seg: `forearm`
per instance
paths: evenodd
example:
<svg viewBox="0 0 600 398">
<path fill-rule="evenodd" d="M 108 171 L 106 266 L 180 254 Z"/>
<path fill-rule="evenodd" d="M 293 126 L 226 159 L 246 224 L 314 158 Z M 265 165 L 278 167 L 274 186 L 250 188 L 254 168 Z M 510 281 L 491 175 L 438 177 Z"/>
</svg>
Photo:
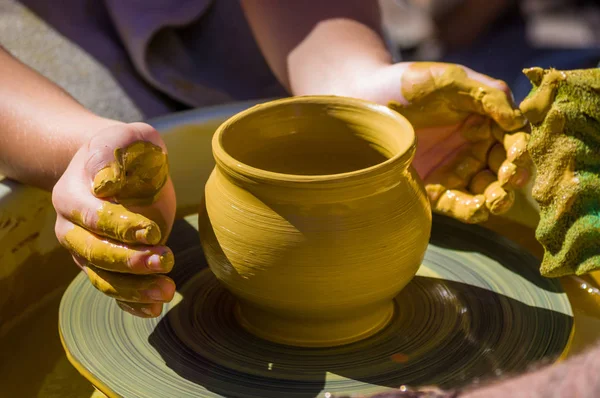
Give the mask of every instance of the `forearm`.
<svg viewBox="0 0 600 398">
<path fill-rule="evenodd" d="M 361 88 L 354 85 L 359 83 L 360 78 L 367 75 L 373 70 L 391 64 L 392 60 L 380 32 L 380 19 L 378 3 L 372 0 L 334 0 L 315 2 L 293 2 L 278 0 L 242 0 L 245 12 L 256 39 L 271 68 L 280 81 L 295 95 L 319 94 L 357 95 Z"/>
<path fill-rule="evenodd" d="M 0 46 L 0 133 L 0 174 L 19 181 L 46 189 L 51 189 L 70 161 L 73 155 L 92 133 L 118 122 L 97 116 L 87 110 L 60 88 L 11 56 Z"/>
</svg>

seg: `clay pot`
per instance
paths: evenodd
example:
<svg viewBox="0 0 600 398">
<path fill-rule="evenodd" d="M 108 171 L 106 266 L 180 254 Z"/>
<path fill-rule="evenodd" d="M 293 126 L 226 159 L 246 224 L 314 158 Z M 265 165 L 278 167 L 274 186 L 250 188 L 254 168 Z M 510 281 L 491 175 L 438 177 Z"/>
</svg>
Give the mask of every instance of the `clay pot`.
<svg viewBox="0 0 600 398">
<path fill-rule="evenodd" d="M 417 272 L 428 244 L 431 226 L 431 210 L 422 183 L 411 165 L 416 145 L 413 127 L 404 117 L 384 106 L 349 98 L 313 96 L 278 100 L 253 107 L 232 117 L 217 129 L 212 144 L 216 165 L 206 185 L 204 202 L 200 210 L 200 237 L 207 261 L 215 275 L 238 300 L 237 317 L 243 327 L 262 338 L 284 344 L 304 346 L 330 346 L 344 344 L 370 336 L 385 327 L 394 312 L 394 298 Z"/>
</svg>

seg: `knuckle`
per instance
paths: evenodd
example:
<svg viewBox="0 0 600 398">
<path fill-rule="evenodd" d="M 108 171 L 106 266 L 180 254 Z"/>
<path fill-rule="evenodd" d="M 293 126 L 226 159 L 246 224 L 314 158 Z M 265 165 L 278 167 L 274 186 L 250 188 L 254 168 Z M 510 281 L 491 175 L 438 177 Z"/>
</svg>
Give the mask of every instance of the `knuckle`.
<svg viewBox="0 0 600 398">
<path fill-rule="evenodd" d="M 55 223 L 54 230 L 56 236 L 59 242 L 62 246 L 67 247 L 66 242 L 64 242 L 64 234 L 62 225 L 62 221 L 60 217 L 57 217 L 57 219 Z"/>
<path fill-rule="evenodd" d="M 140 122 L 136 122 L 127 125 L 127 127 L 134 140 L 138 140 L 147 141 L 164 148 L 164 144 L 162 139 L 158 131 L 148 124 Z"/>
<path fill-rule="evenodd" d="M 79 216 L 83 227 L 88 228 L 95 228 L 96 226 L 96 213 L 89 208 L 87 207 L 83 207 L 79 213 Z"/>
<path fill-rule="evenodd" d="M 498 89 L 502 91 L 509 96 L 512 95 L 511 91 L 507 83 L 502 80 L 498 80 L 496 81 Z"/>
<path fill-rule="evenodd" d="M 122 129 L 121 133 L 127 141 L 133 142 L 139 140 L 144 140 L 144 129 L 143 127 L 144 123 L 129 123 L 131 124 L 126 124 L 120 127 Z"/>
<path fill-rule="evenodd" d="M 104 148 L 94 147 L 90 146 L 86 159 L 84 163 L 84 169 L 89 170 L 92 177 L 106 165 L 111 160 L 112 153 Z"/>
<path fill-rule="evenodd" d="M 127 252 L 124 256 L 124 265 L 126 269 L 133 273 L 137 273 L 145 269 L 144 262 L 144 255 L 138 252 Z"/>
<path fill-rule="evenodd" d="M 59 206 L 58 205 L 60 194 L 62 191 L 62 176 L 57 183 L 54 186 L 51 193 L 51 199 L 53 207 L 58 211 Z"/>
<path fill-rule="evenodd" d="M 65 172 L 59 179 L 53 187 L 51 193 L 51 202 L 57 213 L 61 214 L 61 210 L 64 206 L 65 200 L 70 196 L 71 186 L 70 179 L 68 172 Z"/>
</svg>

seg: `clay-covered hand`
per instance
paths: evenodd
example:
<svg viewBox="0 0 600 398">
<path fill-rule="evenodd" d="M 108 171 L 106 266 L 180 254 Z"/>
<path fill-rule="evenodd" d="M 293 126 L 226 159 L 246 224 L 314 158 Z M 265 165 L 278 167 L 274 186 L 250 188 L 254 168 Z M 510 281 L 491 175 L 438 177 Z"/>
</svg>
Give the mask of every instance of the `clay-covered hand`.
<svg viewBox="0 0 600 398">
<path fill-rule="evenodd" d="M 162 303 L 170 301 L 174 297 L 175 287 L 174 282 L 164 274 L 169 272 L 174 264 L 174 255 L 165 243 L 173 223 L 175 212 L 175 194 L 169 174 L 166 148 L 159 134 L 151 126 L 141 123 L 115 125 L 97 133 L 76 153 L 65 172 L 54 187 L 52 194 L 53 203 L 57 212 L 56 233 L 60 243 L 71 252 L 75 261 L 84 271 L 93 285 L 108 296 L 115 298 L 122 309 L 140 317 L 156 317 L 162 312 Z"/>
<path fill-rule="evenodd" d="M 407 117 L 416 129 L 418 140 L 418 148 L 413 165 L 424 181 L 434 211 L 448 215 L 468 223 L 479 223 L 487 220 L 490 214 L 501 214 L 509 210 L 514 201 L 514 190 L 522 187 L 529 181 L 531 164 L 526 149 L 529 135 L 525 130 L 526 120 L 513 102 L 511 93 L 506 84 L 456 64 L 419 62 L 415 63 L 391 65 L 390 69 L 397 68 L 396 79 L 401 79 L 401 90 L 387 105 Z M 386 75 L 394 75 L 390 70 Z"/>
</svg>

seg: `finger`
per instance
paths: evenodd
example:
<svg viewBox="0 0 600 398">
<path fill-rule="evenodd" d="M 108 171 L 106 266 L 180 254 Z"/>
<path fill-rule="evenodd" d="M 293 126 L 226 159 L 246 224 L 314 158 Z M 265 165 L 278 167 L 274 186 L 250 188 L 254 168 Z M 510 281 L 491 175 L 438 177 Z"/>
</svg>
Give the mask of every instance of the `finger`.
<svg viewBox="0 0 600 398">
<path fill-rule="evenodd" d="M 92 182 L 92 192 L 98 197 L 104 198 L 115 197 L 122 199 L 135 199 L 152 197 L 160 190 L 167 180 L 168 173 L 167 150 L 157 131 L 145 123 L 132 123 L 132 124 L 112 126 L 95 136 L 89 141 L 86 154 L 85 169 L 86 175 Z"/>
<path fill-rule="evenodd" d="M 472 178 L 475 175 L 485 167 L 486 163 L 483 161 L 481 161 L 472 155 L 471 148 L 465 153 L 459 156 L 455 162 L 452 168 L 452 172 L 457 176 L 464 182 L 464 186 L 466 186 Z"/>
<path fill-rule="evenodd" d="M 414 163 L 415 168 L 421 178 L 425 179 L 442 164 L 454 154 L 470 143 L 460 134 L 456 134 L 456 127 L 452 128 L 428 128 L 419 130 L 418 136 L 419 142 L 415 156 L 419 161 Z"/>
<path fill-rule="evenodd" d="M 78 192 L 82 189 L 71 179 L 61 180 L 55 187 L 52 197 L 53 204 L 58 214 L 78 225 L 96 234 L 110 239 L 129 244 L 158 245 L 162 238 L 161 230 L 156 223 L 143 215 L 130 211 L 122 205 L 113 203 L 99 199 L 86 192 Z"/>
<path fill-rule="evenodd" d="M 464 123 L 460 128 L 461 133 L 468 141 L 473 142 L 477 142 L 481 141 L 488 140 L 492 137 L 492 125 L 495 124 L 491 119 L 485 116 L 477 114 L 472 114 L 466 119 Z"/>
<path fill-rule="evenodd" d="M 507 154 L 502 144 L 496 144 L 490 151 L 488 158 L 488 168 L 494 172 L 498 176 L 497 178 L 501 185 L 513 189 L 519 189 L 526 185 L 531 176 L 531 169 L 529 165 L 519 166 L 507 159 Z"/>
<path fill-rule="evenodd" d="M 475 71 L 469 68 L 465 67 L 468 77 L 503 92 L 507 97 L 510 101 L 512 105 L 515 105 L 514 97 L 512 92 L 506 83 L 500 79 L 496 79 L 484 74 Z"/>
<path fill-rule="evenodd" d="M 115 272 L 136 274 L 167 273 L 172 270 L 174 263 L 174 255 L 168 247 L 156 246 L 143 246 L 131 247 L 101 238 L 61 217 L 57 218 L 56 233 L 64 247 L 99 268 Z"/>
<path fill-rule="evenodd" d="M 471 146 L 471 153 L 473 157 L 474 157 L 486 165 L 487 165 L 488 157 L 491 149 L 496 142 L 494 138 L 490 138 L 485 140 L 474 143 Z"/>
<path fill-rule="evenodd" d="M 493 173 L 489 170 L 484 170 L 473 177 L 469 186 L 469 191 L 473 194 L 484 194 L 486 206 L 490 211 L 490 213 L 496 215 L 503 214 L 509 210 L 514 203 L 515 195 L 513 191 L 508 191 L 504 189 Z"/>
<path fill-rule="evenodd" d="M 518 165 L 522 165 L 524 166 L 529 165 L 530 161 L 529 152 L 528 154 L 527 148 L 530 138 L 530 134 L 523 132 L 518 132 L 510 134 L 505 134 L 503 138 L 503 144 L 507 154 L 507 160 L 508 160 Z"/>
<path fill-rule="evenodd" d="M 497 174 L 504 161 L 506 160 L 506 152 L 502 144 L 495 144 L 491 149 L 488 156 L 487 163 L 489 169 L 496 174 Z"/>
<path fill-rule="evenodd" d="M 466 68 L 469 78 L 466 87 L 469 91 L 473 100 L 470 105 L 473 111 L 490 116 L 500 127 L 506 131 L 512 131 L 521 128 L 528 122 L 521 112 L 515 104 L 513 95 L 506 83 L 500 80 L 494 79 Z"/>
<path fill-rule="evenodd" d="M 507 187 L 513 189 L 517 189 L 521 188 L 525 186 L 529 180 L 531 176 L 531 171 L 529 167 L 525 166 L 518 166 L 512 162 L 507 159 L 501 165 L 497 173 L 498 180 L 502 186 Z"/>
<path fill-rule="evenodd" d="M 491 214 L 498 215 L 506 213 L 513 205 L 515 201 L 515 195 L 514 191 L 505 189 L 499 181 L 495 181 L 489 185 L 484 192 L 487 207 L 490 211 Z"/>
<path fill-rule="evenodd" d="M 473 146 L 468 146 L 453 154 L 451 158 L 443 163 L 431 172 L 425 179 L 425 184 L 439 184 L 448 189 L 462 189 L 467 187 L 471 178 L 486 166 L 486 159 L 479 154 L 473 154 Z"/>
<path fill-rule="evenodd" d="M 430 199 L 433 211 L 437 213 L 452 217 L 465 223 L 470 223 L 474 224 L 483 222 L 487 220 L 489 216 L 489 211 L 485 204 L 485 199 L 484 195 L 473 195 L 457 190 L 447 190 L 442 186 L 434 184 L 426 186 L 426 190 Z"/>
<path fill-rule="evenodd" d="M 161 303 L 155 303 L 145 304 L 141 303 L 127 302 L 116 300 L 118 306 L 123 310 L 135 316 L 145 318 L 154 318 L 159 316 L 162 312 L 163 307 Z"/>
<path fill-rule="evenodd" d="M 516 188 L 522 188 L 528 183 L 532 175 L 533 164 L 528 150 L 527 150 L 530 138 L 530 134 L 523 132 L 518 132 L 513 134 L 505 134 L 503 144 L 506 150 L 507 162 L 510 162 L 512 165 L 501 166 L 499 173 L 499 180 L 507 183 Z"/>
<path fill-rule="evenodd" d="M 109 272 L 98 268 L 89 264 L 84 266 L 84 270 L 93 286 L 102 293 L 112 298 L 125 302 L 142 303 L 146 304 L 170 302 L 174 296 L 175 290 L 175 285 L 172 279 L 163 275 L 133 275 Z"/>
<path fill-rule="evenodd" d="M 497 181 L 496 175 L 487 169 L 483 170 L 473 177 L 469 185 L 469 192 L 475 195 L 483 194 L 488 186 L 495 181 Z"/>
</svg>

